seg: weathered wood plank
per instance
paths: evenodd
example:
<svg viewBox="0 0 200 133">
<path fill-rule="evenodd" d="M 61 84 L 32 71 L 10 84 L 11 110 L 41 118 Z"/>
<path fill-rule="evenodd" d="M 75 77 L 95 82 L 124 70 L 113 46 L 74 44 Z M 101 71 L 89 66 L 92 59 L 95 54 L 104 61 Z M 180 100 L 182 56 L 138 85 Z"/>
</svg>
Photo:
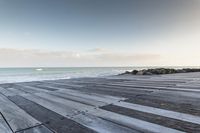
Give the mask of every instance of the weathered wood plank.
<svg viewBox="0 0 200 133">
<path fill-rule="evenodd" d="M 79 113 L 79 111 L 72 108 L 69 108 L 69 106 L 62 106 L 64 105 L 57 102 L 50 100 L 40 96 L 32 95 L 24 95 L 21 97 L 23 97 L 40 105 L 51 110 L 56 112 L 60 114 L 60 113 L 64 113 L 63 116 L 69 116 L 67 117 L 75 115 Z"/>
<path fill-rule="evenodd" d="M 73 133 L 93 133 L 96 131 L 93 131 L 88 128 L 81 125 L 74 121 L 60 115 L 42 106 L 24 98 L 20 96 L 12 96 L 8 98 L 11 100 L 21 108 L 27 112 L 32 116 L 39 121 L 41 121 L 45 126 L 54 131 L 58 133 L 64 133 L 68 132 Z"/>
<path fill-rule="evenodd" d="M 38 125 L 38 126 L 27 129 L 15 132 L 18 133 L 52 133 L 54 132 L 50 130 L 43 125 Z"/>
<path fill-rule="evenodd" d="M 98 93 L 106 95 L 121 96 L 121 97 L 128 96 L 132 96 L 140 94 L 146 94 L 154 92 L 152 90 L 142 89 L 138 90 L 140 89 L 134 89 L 134 92 L 133 89 L 125 88 L 121 87 L 117 88 L 117 86 L 114 87 L 110 86 L 112 87 L 98 86 L 90 86 L 78 88 L 73 88 L 62 85 L 63 86 L 57 85 L 53 85 L 54 84 L 50 85 L 44 85 L 46 86 L 56 88 L 62 90 L 66 89 L 77 90 L 83 92 L 91 93 L 95 93 L 99 94 Z"/>
<path fill-rule="evenodd" d="M 84 87 L 80 89 L 75 88 L 76 90 L 88 92 L 98 93 L 106 95 L 109 95 L 121 97 L 125 97 L 127 98 L 132 97 L 143 94 L 149 94 L 154 92 L 153 90 L 141 89 L 136 89 L 138 88 L 132 89 L 121 87 L 115 87 L 99 86 L 86 86 L 88 87 Z M 72 89 L 74 89 L 73 87 Z"/>
<path fill-rule="evenodd" d="M 107 85 L 112 86 L 116 86 L 127 87 L 142 88 L 156 89 L 163 90 L 178 91 L 194 92 L 200 92 L 200 89 L 191 89 L 193 88 L 190 89 L 178 87 L 161 87 L 154 85 L 156 86 L 147 86 L 139 84 L 137 85 L 124 85 L 113 83 Z"/>
<path fill-rule="evenodd" d="M 41 94 L 37 94 L 40 95 L 40 96 L 33 96 L 35 95 L 27 96 L 22 96 L 42 106 L 59 114 L 63 116 L 73 120 L 99 133 L 138 133 L 138 131 L 133 129 L 130 129 L 108 121 L 103 120 L 99 118 L 83 112 L 83 111 L 87 112 L 87 111 L 90 107 L 93 110 L 94 107 L 85 105 L 78 103 L 76 103 L 72 101 L 68 101 L 63 99 L 57 98 L 54 96 L 50 96 L 42 94 L 42 97 L 41 96 Z M 71 112 L 70 114 L 69 110 L 73 110 L 72 114 Z"/>
<path fill-rule="evenodd" d="M 51 84 L 60 85 L 64 85 L 70 87 L 83 87 L 82 85 L 72 84 L 68 84 L 70 83 L 66 84 L 61 83 L 50 81 L 52 82 L 48 81 L 43 81 L 43 83 Z"/>
<path fill-rule="evenodd" d="M 50 94 L 64 99 L 65 99 L 81 103 L 88 105 L 97 107 L 106 105 L 107 103 L 99 101 L 95 99 L 96 100 L 85 98 L 84 98 L 77 96 L 72 95 L 68 93 L 59 92 L 55 92 Z"/>
<path fill-rule="evenodd" d="M 153 93 L 157 93 L 158 95 L 158 93 L 162 95 L 166 95 L 164 94 L 171 96 L 169 95 L 174 96 L 175 93 L 177 97 L 178 96 L 181 96 L 179 97 L 185 96 L 185 98 L 190 99 L 196 98 L 200 98 L 200 92 L 196 92 L 188 91 L 190 92 L 184 91 L 173 91 L 165 89 L 159 89 L 144 87 L 146 88 L 142 87 L 140 88 L 128 86 L 119 86 L 115 85 L 117 86 L 101 85 L 97 85 L 94 87 L 98 89 L 99 87 L 112 89 L 117 89 L 123 91 L 121 92 L 126 92 L 126 90 L 130 90 L 131 91 L 130 93 L 136 92 L 139 91 L 152 91 Z M 88 88 L 91 86 L 86 87 Z"/>
<path fill-rule="evenodd" d="M 140 105 L 138 104 L 134 104 L 121 101 L 121 102 L 114 103 L 113 105 L 114 105 L 130 109 L 139 111 L 153 114 L 162 116 L 170 118 L 179 120 L 188 122 L 198 124 L 200 125 L 200 117 L 198 116 L 191 115 L 189 114 L 183 113 L 167 110 L 162 109 L 158 108 L 151 107 L 147 106 Z"/>
<path fill-rule="evenodd" d="M 200 116 L 200 105 L 198 101 L 199 101 L 198 99 L 194 100 L 189 100 L 189 98 L 183 98 L 175 96 L 170 97 L 168 96 L 162 96 L 165 94 L 162 94 L 158 95 L 139 95 L 135 97 L 132 97 L 124 101 L 136 104 L 158 108 L 167 109 L 165 110 L 170 110 L 178 112 L 186 113 L 198 116 Z"/>
<path fill-rule="evenodd" d="M 131 81 L 117 82 L 109 81 L 109 80 L 105 82 L 90 82 L 86 81 L 88 82 L 81 81 L 77 82 L 73 82 L 70 84 L 74 83 L 75 84 L 84 85 L 84 86 L 89 84 L 90 85 L 94 84 L 101 85 L 106 85 L 110 83 L 114 83 L 124 85 L 136 85 L 138 84 L 147 85 L 151 86 L 149 85 L 155 85 L 156 83 L 156 86 L 160 86 L 167 87 L 174 86 L 177 84 L 173 82 L 164 83 L 166 82 L 152 81 L 153 82 L 149 81 L 143 81 L 137 80 Z M 58 82 L 60 83 L 55 82 L 58 84 L 63 85 L 69 84 L 65 82 L 64 83 L 60 82 L 62 83 Z"/>
<path fill-rule="evenodd" d="M 73 121 L 74 120 L 89 128 L 90 128 L 98 132 L 99 133 L 142 133 L 142 132 L 136 129 L 130 128 L 126 126 L 121 125 L 117 123 L 114 123 L 110 121 L 104 120 L 106 119 L 101 119 L 101 118 L 94 115 L 92 115 L 88 113 L 82 113 L 78 115 L 73 117 Z"/>
<path fill-rule="evenodd" d="M 101 108 L 103 109 L 120 114 L 131 117 L 142 120 L 157 124 L 171 128 L 186 132 L 191 132 L 196 133 L 200 131 L 200 125 L 188 122 L 182 121 L 176 119 L 172 119 L 164 116 L 162 116 L 155 114 L 144 112 L 140 112 L 142 111 L 135 110 L 128 108 L 123 107 L 114 105 L 108 105 Z"/>
<path fill-rule="evenodd" d="M 112 96 L 106 95 L 104 95 L 96 93 L 86 92 L 80 91 L 69 89 L 65 89 L 57 87 L 48 86 L 46 85 L 42 85 L 45 87 L 54 88 L 59 89 L 57 90 L 59 91 L 49 92 L 50 94 L 59 96 L 59 95 L 63 97 L 70 97 L 75 100 L 77 99 L 77 101 L 83 101 L 88 102 L 92 104 L 92 105 L 96 103 L 91 103 L 93 102 L 98 102 L 95 104 L 102 104 L 104 103 L 109 104 L 113 102 L 117 102 L 121 100 L 125 100 L 127 98 L 119 97 Z M 94 101 L 91 101 L 92 100 Z"/>
<path fill-rule="evenodd" d="M 48 91 L 56 91 L 58 89 L 46 87 L 37 85 L 31 85 L 31 87 L 39 88 L 40 89 L 44 89 Z"/>
<path fill-rule="evenodd" d="M 16 93 L 14 93 L 11 91 L 2 87 L 0 87 L 0 93 L 4 94 L 5 96 L 9 96 L 16 95 Z"/>
<path fill-rule="evenodd" d="M 12 131 L 9 127 L 6 122 L 3 118 L 1 114 L 0 115 L 0 133 L 12 133 Z"/>
<path fill-rule="evenodd" d="M 179 132 L 179 131 L 172 129 L 168 128 L 158 125 L 151 123 L 150 123 L 143 121 L 132 118 L 127 117 L 125 116 L 121 116 L 117 114 L 111 112 L 107 112 L 103 110 L 97 109 L 96 109 L 91 106 L 86 105 L 71 101 L 67 100 L 64 100 L 60 98 L 46 94 L 45 94 L 39 93 L 41 94 L 35 94 L 39 96 L 58 103 L 63 104 L 63 106 L 67 106 L 74 109 L 79 110 L 81 112 L 88 112 L 90 114 L 95 115 L 102 118 L 116 122 L 125 126 L 124 124 L 127 123 L 125 124 L 131 125 L 130 128 L 135 128 L 138 130 L 140 130 L 135 127 L 139 126 L 140 125 L 130 123 L 130 120 L 132 121 L 139 122 L 141 124 L 148 125 L 147 127 L 141 128 L 140 129 L 141 131 L 145 130 L 150 131 L 157 131 L 155 132 L 162 131 L 163 129 L 163 133 L 166 132 Z M 119 122 L 119 120 L 120 119 L 116 118 L 114 117 L 118 117 L 122 118 Z M 72 116 L 75 117 L 77 116 Z M 128 122 L 129 120 L 129 123 L 126 122 Z"/>
<path fill-rule="evenodd" d="M 76 110 L 76 112 L 80 112 L 82 111 L 86 112 L 89 108 L 95 108 L 95 107 L 88 105 L 77 102 L 76 102 L 69 100 L 57 97 L 57 96 L 52 95 L 45 93 L 36 93 L 35 95 L 46 99 L 47 100 L 54 102 L 59 103 L 63 106 L 65 106 L 72 109 L 72 110 Z"/>
<path fill-rule="evenodd" d="M 116 102 L 127 99 L 122 97 L 117 97 L 113 96 L 105 95 L 94 93 L 90 93 L 84 92 L 73 90 L 68 89 L 64 89 L 56 92 L 59 92 L 57 93 L 68 94 L 78 97 L 90 100 L 93 100 L 99 102 L 97 101 L 102 102 L 103 102 L 107 104 L 113 103 Z"/>
<path fill-rule="evenodd" d="M 17 86 L 17 89 L 20 89 L 26 92 L 30 93 L 34 93 L 45 92 L 50 92 L 48 90 L 39 88 L 26 85 L 22 83 L 18 84 L 17 84 L 16 88 Z"/>
<path fill-rule="evenodd" d="M 159 132 L 166 133 L 182 133 L 184 132 L 174 129 L 170 128 L 156 124 L 145 121 L 138 119 L 130 117 L 116 113 L 100 109 L 96 109 L 98 110 L 90 110 L 88 111 L 89 113 L 99 117 L 113 122 L 130 128 L 132 129 L 136 129 L 142 132 L 148 132 L 161 133 Z"/>
<path fill-rule="evenodd" d="M 113 94 L 110 92 L 117 92 L 112 95 L 119 95 L 127 92 L 127 96 L 126 94 L 125 97 L 129 97 L 130 95 L 130 98 L 135 98 L 133 97 L 139 95 L 144 94 L 142 95 L 148 94 L 153 96 L 151 97 L 160 96 L 164 96 L 162 97 L 166 100 L 173 100 L 173 102 L 185 101 L 187 102 L 191 101 L 190 105 L 191 104 L 197 104 L 198 101 L 200 97 L 200 93 L 194 92 L 175 91 L 161 90 L 157 89 L 159 90 L 154 89 L 144 88 L 126 87 L 122 86 L 123 87 L 117 86 L 113 86 L 97 85 L 93 87 L 88 86 L 86 89 L 86 90 L 95 91 L 99 90 L 99 89 L 103 91 L 103 92 L 107 92 L 108 90 L 108 94 Z M 149 93 L 147 93 L 151 90 L 153 92 Z M 80 89 L 83 90 L 81 91 L 85 90 L 85 88 Z M 95 88 L 95 90 L 92 90 L 92 88 Z"/>
<path fill-rule="evenodd" d="M 10 91 L 16 95 L 23 95 L 21 94 L 25 95 L 30 93 L 24 91 L 20 89 L 12 88 L 7 88 L 8 91 Z"/>
<path fill-rule="evenodd" d="M 12 102 L 6 97 L 4 95 L 0 94 L 0 111 L 6 120 L 7 121 L 14 132 L 24 129 L 28 128 L 41 124 L 41 123 L 32 117 L 23 110 L 17 106 L 17 105 Z"/>
<path fill-rule="evenodd" d="M 38 93 L 42 91 L 35 90 L 28 87 L 27 89 L 26 87 L 22 85 L 15 84 L 11 87 L 8 88 L 11 88 L 18 89 L 18 91 L 20 91 L 24 93 Z"/>
</svg>

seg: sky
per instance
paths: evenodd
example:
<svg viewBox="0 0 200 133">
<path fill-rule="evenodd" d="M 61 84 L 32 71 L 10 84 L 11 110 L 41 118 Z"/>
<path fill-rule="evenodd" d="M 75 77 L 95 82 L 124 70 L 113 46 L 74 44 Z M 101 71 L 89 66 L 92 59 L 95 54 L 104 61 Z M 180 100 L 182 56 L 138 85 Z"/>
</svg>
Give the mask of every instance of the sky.
<svg viewBox="0 0 200 133">
<path fill-rule="evenodd" d="M 200 0 L 0 0 L 0 67 L 74 67 L 97 66 L 200 66 L 199 60 L 200 56 Z"/>
</svg>

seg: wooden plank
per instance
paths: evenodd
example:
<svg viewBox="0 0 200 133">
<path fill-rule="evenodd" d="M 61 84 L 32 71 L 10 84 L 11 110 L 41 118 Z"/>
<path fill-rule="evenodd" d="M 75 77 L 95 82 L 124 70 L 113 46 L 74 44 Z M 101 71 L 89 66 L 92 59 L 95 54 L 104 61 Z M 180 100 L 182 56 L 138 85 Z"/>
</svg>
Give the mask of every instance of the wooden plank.
<svg viewBox="0 0 200 133">
<path fill-rule="evenodd" d="M 159 84 L 166 85 L 176 85 L 178 83 L 186 83 L 184 82 L 178 82 L 174 81 L 176 82 L 170 81 L 157 81 L 153 80 L 155 81 L 147 80 L 133 80 L 129 81 L 125 81 L 121 83 L 141 83 L 152 84 L 156 84 L 154 83 L 161 85 Z"/>
<path fill-rule="evenodd" d="M 121 102 L 114 103 L 113 105 L 114 105 L 130 109 L 139 111 L 153 114 L 162 116 L 170 118 L 179 120 L 188 122 L 198 124 L 200 125 L 200 117 L 184 113 L 177 112 L 168 110 L 164 110 L 164 109 L 157 108 L 146 106 L 141 105 L 137 104 L 134 104 L 121 101 Z"/>
<path fill-rule="evenodd" d="M 85 126 L 94 130 L 98 132 L 99 133 L 142 133 L 142 132 L 136 129 L 130 128 L 126 126 L 121 125 L 117 123 L 114 123 L 110 121 L 108 121 L 104 119 L 102 119 L 94 115 L 92 115 L 88 113 L 86 113 L 82 114 L 84 113 L 77 115 L 73 117 L 73 120 L 78 122 Z"/>
<path fill-rule="evenodd" d="M 54 101 L 53 102 L 50 98 L 50 100 L 40 96 L 32 95 L 22 95 L 22 97 L 23 97 L 40 105 L 51 110 L 56 112 L 60 114 L 63 113 L 64 113 L 63 116 L 65 116 L 69 117 L 75 115 L 79 113 L 79 111 L 73 108 L 69 108 L 69 106 L 62 106 L 64 105 Z"/>
<path fill-rule="evenodd" d="M 16 131 L 28 128 L 41 124 L 41 123 L 32 117 L 23 110 L 17 106 L 17 105 L 12 102 L 7 98 L 4 95 L 0 94 L 0 111 L 6 120 L 9 124 L 13 131 L 16 132 Z"/>
<path fill-rule="evenodd" d="M 3 88 L 0 87 L 0 90 L 2 94 L 8 97 L 9 96 L 22 95 L 23 95 L 30 94 L 20 89 L 12 88 L 5 88 L 7 89 Z"/>
<path fill-rule="evenodd" d="M 198 92 L 190 92 L 176 91 L 167 91 L 165 90 L 163 91 L 164 90 L 157 92 L 159 94 L 164 93 L 161 95 L 165 94 L 172 97 L 174 96 L 181 97 L 185 97 L 186 99 L 184 100 L 189 99 L 189 101 L 192 99 L 200 99 L 200 92 L 196 93 Z"/>
<path fill-rule="evenodd" d="M 4 94 L 6 96 L 12 96 L 17 94 L 15 93 L 14 93 L 11 91 L 2 87 L 0 87 L 0 93 Z"/>
<path fill-rule="evenodd" d="M 29 87 L 26 87 L 22 85 L 15 84 L 15 86 L 14 84 L 12 88 L 17 89 L 20 91 L 22 91 L 24 93 L 37 93 L 42 92 L 37 90 L 36 90 Z M 11 87 L 10 86 L 10 88 L 11 88 Z"/>
<path fill-rule="evenodd" d="M 16 84 L 18 85 L 14 88 L 20 89 L 26 92 L 30 93 L 34 93 L 45 92 L 50 92 L 48 90 L 39 88 L 26 85 L 23 83 L 19 83 L 21 84 Z"/>
<path fill-rule="evenodd" d="M 50 130 L 43 125 L 38 125 L 38 126 L 31 128 L 19 131 L 15 132 L 18 133 L 52 133 L 54 132 Z"/>
<path fill-rule="evenodd" d="M 20 89 L 14 88 L 7 88 L 8 91 L 10 91 L 16 95 L 23 95 L 21 94 L 25 95 L 30 93 L 24 91 Z M 14 95 L 13 94 L 13 96 L 14 96 Z"/>
<path fill-rule="evenodd" d="M 136 92 L 136 90 L 151 91 L 153 91 L 153 93 L 160 93 L 161 95 L 166 94 L 171 95 L 176 94 L 178 96 L 184 96 L 190 99 L 191 98 L 200 98 L 200 92 L 196 92 L 190 91 L 189 92 L 185 91 L 173 91 L 166 89 L 158 89 L 145 87 L 145 88 L 142 87 L 140 88 L 128 86 L 121 86 L 115 85 L 117 86 L 103 85 L 96 85 L 95 89 L 96 88 L 99 87 L 106 88 L 110 88 L 122 90 L 123 89 L 124 91 L 122 92 L 125 92 L 125 90 L 131 90 L 133 91 L 129 93 Z"/>
<path fill-rule="evenodd" d="M 141 92 L 145 92 L 146 93 L 139 93 L 142 91 L 136 91 L 139 89 L 135 88 L 134 89 L 134 90 L 129 89 L 129 91 L 126 91 L 127 86 L 126 88 L 124 87 L 117 87 L 119 86 L 111 87 L 107 87 L 101 86 L 103 87 L 92 87 L 82 88 L 79 90 L 84 91 L 98 93 L 100 93 L 100 91 L 97 90 L 101 90 L 101 92 L 101 93 L 115 95 L 122 95 L 127 97 L 128 96 L 132 97 L 142 94 L 149 94 L 144 91 Z M 182 102 L 178 104 L 183 105 L 184 105 L 184 101 L 187 101 L 187 105 L 189 104 L 193 104 L 198 102 L 192 101 L 189 103 L 188 104 L 188 100 L 195 99 L 193 98 L 189 98 L 189 99 L 186 97 L 182 97 L 184 96 L 183 93 L 186 95 L 189 95 L 191 97 L 195 95 L 198 96 L 199 96 L 199 95 L 195 93 L 194 95 L 191 95 L 189 92 L 173 92 L 178 94 L 175 95 L 170 93 L 171 94 L 167 94 L 170 92 L 164 91 L 162 89 L 162 94 L 161 91 L 158 93 L 159 92 L 155 92 L 159 94 L 156 95 L 164 96 L 164 97 L 159 98 L 162 99 L 164 98 L 166 100 L 172 100 L 176 102 L 182 101 Z M 155 96 L 155 95 L 153 96 L 154 98 Z M 171 95 L 172 97 L 169 96 Z M 185 106 L 184 109 L 186 108 Z M 64 88 L 63 90 L 65 90 Z M 69 93 L 71 93 L 70 91 Z M 182 100 L 179 100 L 180 99 Z"/>
<path fill-rule="evenodd" d="M 64 85 L 70 87 L 83 87 L 82 85 L 72 84 L 68 84 L 70 83 L 66 84 L 61 83 L 50 81 L 52 82 L 48 81 L 43 81 L 43 83 L 51 84 L 60 85 Z"/>
<path fill-rule="evenodd" d="M 158 108 L 175 111 L 178 112 L 186 113 L 198 116 L 200 116 L 200 105 L 198 101 L 199 101 L 198 99 L 194 100 L 188 99 L 190 98 L 180 97 L 175 96 L 177 95 L 172 95 L 172 97 L 167 96 L 163 94 L 159 94 L 161 95 L 139 95 L 135 97 L 132 97 L 124 101 L 136 104 L 144 105 L 145 106 L 149 106 L 153 107 Z"/>
<path fill-rule="evenodd" d="M 39 121 L 41 121 L 45 126 L 54 131 L 57 133 L 66 133 L 66 131 L 70 132 L 71 133 L 94 133 L 94 131 L 89 129 L 89 128 L 82 126 L 84 125 L 79 124 L 76 122 L 60 115 L 42 106 L 24 98 L 20 96 L 13 96 L 8 98 L 11 100 L 21 108 L 27 112 L 32 116 Z"/>
<path fill-rule="evenodd" d="M 72 95 L 68 93 L 59 92 L 55 92 L 50 94 L 64 99 L 65 99 L 81 103 L 88 105 L 97 107 L 102 106 L 108 105 L 107 104 L 107 103 L 96 100 L 85 98 L 84 98 L 77 96 Z"/>
<path fill-rule="evenodd" d="M 133 89 L 120 87 L 118 89 L 116 85 L 115 87 L 110 86 L 112 87 L 99 86 L 95 85 L 97 86 L 90 86 L 88 85 L 87 87 L 77 88 L 67 88 L 67 87 L 63 85 L 63 86 L 56 85 L 52 85 L 52 87 L 56 87 L 62 89 L 62 90 L 67 89 L 76 90 L 89 93 L 103 93 L 105 95 L 109 95 L 107 94 L 111 95 L 110 94 L 114 96 L 121 96 L 119 95 L 127 93 L 125 94 L 133 96 L 135 95 L 142 94 L 147 94 L 152 92 L 152 90 L 144 89 L 146 90 L 140 89 L 141 90 L 135 89 L 133 92 Z"/>
<path fill-rule="evenodd" d="M 149 94 L 154 92 L 155 91 L 144 89 L 137 89 L 139 88 L 132 89 L 121 87 L 114 86 L 116 87 L 114 87 L 110 86 L 112 87 L 102 86 L 86 86 L 88 87 L 84 87 L 78 90 L 89 92 L 98 93 L 106 95 L 109 95 L 121 97 L 125 97 L 127 98 L 132 97 L 143 94 Z"/>
<path fill-rule="evenodd" d="M 136 130 L 127 128 L 111 122 L 103 120 L 99 118 L 83 112 L 84 110 L 86 113 L 89 108 L 92 108 L 93 111 L 93 107 L 73 102 L 74 101 L 68 101 L 63 99 L 57 98 L 54 96 L 50 96 L 44 95 L 41 97 L 33 95 L 29 96 L 22 96 L 29 100 L 34 102 L 42 106 L 59 114 L 63 116 L 73 120 L 80 124 L 85 126 L 99 133 L 138 133 L 138 131 Z M 70 114 L 68 110 L 74 110 L 74 112 Z M 45 99 L 46 97 L 46 101 Z"/>
<path fill-rule="evenodd" d="M 107 85 L 111 86 L 115 86 L 128 87 L 143 88 L 157 89 L 162 90 L 178 91 L 195 92 L 200 92 L 200 89 L 190 89 L 178 87 L 159 87 L 155 85 L 156 86 L 147 86 L 139 84 L 137 85 L 124 85 L 113 83 Z"/>
<path fill-rule="evenodd" d="M 157 86 L 161 86 L 165 87 L 174 86 L 177 84 L 173 82 L 166 83 L 164 82 L 158 82 L 160 81 L 156 82 L 152 82 L 146 81 L 134 80 L 136 81 L 131 81 L 117 82 L 110 81 L 102 82 L 97 82 L 99 81 L 95 82 L 87 82 L 89 81 L 85 82 L 74 82 L 77 84 L 84 85 L 84 86 L 89 84 L 90 85 L 94 84 L 97 85 L 95 84 L 100 85 L 106 85 L 110 83 L 114 83 L 124 85 L 133 85 L 140 84 L 147 85 L 151 86 L 149 85 L 154 85 L 156 84 Z M 68 83 L 62 83 L 62 85 L 66 85 Z"/>
<path fill-rule="evenodd" d="M 58 89 L 58 91 L 50 92 L 48 93 L 53 94 L 62 94 L 64 95 L 65 93 L 67 98 L 67 95 L 72 95 L 80 98 L 84 98 L 86 101 L 86 99 L 91 100 L 102 102 L 107 103 L 109 104 L 113 102 L 117 102 L 121 100 L 125 100 L 127 98 L 112 96 L 108 95 L 104 95 L 96 93 L 86 92 L 80 91 L 69 89 L 65 89 L 57 87 L 48 86 L 46 85 L 42 85 L 45 87 L 54 88 Z"/>
<path fill-rule="evenodd" d="M 136 82 L 132 83 L 128 82 L 129 83 L 125 82 L 120 82 L 122 83 L 117 83 L 115 84 L 125 85 L 126 87 L 126 85 L 130 86 L 128 85 L 133 86 L 141 85 L 141 84 L 145 86 L 154 87 L 156 85 L 158 87 L 176 87 L 176 84 L 168 84 L 156 83 L 152 83 L 140 82 Z"/>
<path fill-rule="evenodd" d="M 0 115 L 0 133 L 12 133 L 11 129 L 9 127 L 6 122 L 3 118 L 1 114 Z"/>
<path fill-rule="evenodd" d="M 72 100 L 68 100 L 61 98 L 60 98 L 56 96 L 45 93 L 36 93 L 35 95 L 46 99 L 47 100 L 62 104 L 62 106 L 66 106 L 66 107 L 70 108 L 79 112 L 82 111 L 86 111 L 90 108 L 95 108 L 95 107 L 88 105 L 77 102 L 71 101 Z"/>
<path fill-rule="evenodd" d="M 131 117 L 142 120 L 157 124 L 171 128 L 186 132 L 194 132 L 196 133 L 200 131 L 200 125 L 192 123 L 179 120 L 173 119 L 164 116 L 156 115 L 158 114 L 153 114 L 145 112 L 137 111 L 139 110 L 134 110 L 129 108 L 125 108 L 120 106 L 112 105 L 108 105 L 103 107 L 102 108 L 102 109 L 113 112 L 123 115 Z"/>
<path fill-rule="evenodd" d="M 35 89 L 39 91 L 46 91 L 44 92 L 52 91 L 56 91 L 57 89 L 52 88 L 38 87 L 38 85 L 44 84 L 40 81 L 38 81 L 36 82 L 23 83 L 17 84 L 19 85 L 27 87 L 31 89 Z"/>
<path fill-rule="evenodd" d="M 37 85 L 39 87 L 44 88 L 42 87 L 48 88 L 60 90 L 65 89 L 75 89 L 73 88 L 78 89 L 82 87 L 72 87 L 65 85 L 66 86 L 62 85 L 58 85 L 52 84 L 45 83 Z"/>
<path fill-rule="evenodd" d="M 117 91 L 125 91 L 123 92 L 129 91 L 131 93 L 138 92 L 136 91 L 145 92 L 151 92 L 160 91 L 158 89 L 150 88 L 140 88 L 127 86 L 123 86 L 113 85 L 115 86 L 111 85 L 94 85 L 94 87 L 92 86 L 86 86 L 89 88 L 90 87 L 91 88 L 92 87 L 96 89 L 97 87 L 97 89 L 100 88 L 106 90 L 106 89 L 110 89 L 114 91 L 116 90 Z"/>
<path fill-rule="evenodd" d="M 45 87 L 37 85 L 31 85 L 31 87 L 35 87 L 40 89 L 44 89 L 48 91 L 56 91 L 58 89 L 53 88 Z"/>
<path fill-rule="evenodd" d="M 184 132 L 174 129 L 170 128 L 156 124 L 145 121 L 138 119 L 130 117 L 116 113 L 100 109 L 95 109 L 97 110 L 89 110 L 88 113 L 92 114 L 99 117 L 113 122 L 124 126 L 129 127 L 129 128 L 138 130 L 142 132 L 148 132 L 161 133 L 159 132 L 166 133 L 182 133 Z"/>
<path fill-rule="evenodd" d="M 74 90 L 66 89 L 62 89 L 64 90 L 56 91 L 60 93 L 73 95 L 78 97 L 88 99 L 97 101 L 104 102 L 108 104 L 116 102 L 127 99 L 122 97 L 117 97 L 108 95 L 104 95 L 95 93 L 91 93 L 83 92 Z"/>
<path fill-rule="evenodd" d="M 58 103 L 63 104 L 63 106 L 67 106 L 71 108 L 79 110 L 81 112 L 88 112 L 90 114 L 95 115 L 102 118 L 118 123 L 125 126 L 125 124 L 126 124 L 130 125 L 130 129 L 131 128 L 143 131 L 143 130 L 150 131 L 154 131 L 158 132 L 163 131 L 163 133 L 166 132 L 173 132 L 177 133 L 181 131 L 179 131 L 165 127 L 151 123 L 150 123 L 143 121 L 137 119 L 131 118 L 110 112 L 109 112 L 99 109 L 94 108 L 90 106 L 75 102 L 67 100 L 64 100 L 60 98 L 46 94 L 45 94 L 39 93 L 41 94 L 35 94 L 39 96 L 47 99 Z M 135 121 L 137 123 L 137 122 L 142 125 L 147 125 L 146 127 L 142 128 L 137 124 L 131 124 L 133 123 L 130 121 Z M 76 115 L 72 117 L 76 117 L 78 115 Z M 120 117 L 118 118 L 114 118 L 116 117 Z M 123 118 L 120 120 L 119 118 Z"/>
<path fill-rule="evenodd" d="M 100 85 L 102 86 L 89 87 L 89 85 L 86 89 L 92 91 L 94 90 L 90 89 L 91 88 L 95 88 L 94 92 L 97 92 L 99 89 L 103 91 L 101 92 L 108 92 L 108 94 L 116 95 L 120 95 L 126 93 L 125 96 L 125 97 L 134 98 L 134 96 L 143 95 L 152 95 L 152 97 L 156 97 L 160 96 L 161 98 L 159 99 L 164 99 L 168 101 L 170 100 L 176 103 L 179 102 L 179 104 L 184 104 L 184 102 L 188 103 L 189 104 L 198 104 L 198 101 L 200 97 L 199 93 L 193 92 L 174 91 L 162 90 L 157 90 L 150 93 L 149 94 L 147 90 L 152 90 L 154 89 L 142 88 L 133 88 L 129 87 L 111 86 L 106 86 Z M 83 90 L 81 91 L 85 90 L 85 88 L 80 89 Z M 191 101 L 190 103 L 188 102 Z M 112 92 L 114 93 L 111 93 Z"/>
</svg>

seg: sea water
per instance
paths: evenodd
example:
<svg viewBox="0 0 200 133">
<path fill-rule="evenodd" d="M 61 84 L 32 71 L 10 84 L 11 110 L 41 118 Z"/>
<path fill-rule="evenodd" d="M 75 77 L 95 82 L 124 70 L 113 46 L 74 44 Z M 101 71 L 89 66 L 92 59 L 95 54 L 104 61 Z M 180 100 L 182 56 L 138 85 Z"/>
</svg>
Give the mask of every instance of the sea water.
<svg viewBox="0 0 200 133">
<path fill-rule="evenodd" d="M 47 80 L 64 79 L 74 78 L 83 77 L 95 77 L 100 76 L 115 75 L 123 72 L 127 70 L 131 70 L 135 68 L 133 67 L 82 67 L 66 68 L 62 67 L 64 68 L 0 68 L 0 83 L 9 83 L 16 82 L 35 81 Z"/>
<path fill-rule="evenodd" d="M 151 67 L 72 67 L 64 67 L 60 68 L 0 68 L 0 83 L 8 83 L 17 82 L 36 81 L 46 80 L 65 79 L 83 77 L 96 77 L 101 76 L 116 75 L 122 73 L 126 71 L 130 71 L 134 69 L 141 70 L 139 69 L 153 68 Z"/>
</svg>

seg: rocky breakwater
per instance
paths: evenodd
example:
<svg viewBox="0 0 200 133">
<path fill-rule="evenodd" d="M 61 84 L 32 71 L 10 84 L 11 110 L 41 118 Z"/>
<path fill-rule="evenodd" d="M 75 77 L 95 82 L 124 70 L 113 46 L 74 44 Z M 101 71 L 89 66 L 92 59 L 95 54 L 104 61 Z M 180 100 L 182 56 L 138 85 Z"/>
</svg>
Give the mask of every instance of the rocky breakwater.
<svg viewBox="0 0 200 133">
<path fill-rule="evenodd" d="M 182 73 L 196 72 L 200 72 L 200 69 L 192 68 L 177 69 L 165 68 L 157 68 L 153 69 L 146 69 L 140 70 L 126 71 L 126 72 L 119 75 L 123 75 L 128 74 L 131 75 L 129 74 L 134 75 L 156 75 L 167 74 Z"/>
</svg>

